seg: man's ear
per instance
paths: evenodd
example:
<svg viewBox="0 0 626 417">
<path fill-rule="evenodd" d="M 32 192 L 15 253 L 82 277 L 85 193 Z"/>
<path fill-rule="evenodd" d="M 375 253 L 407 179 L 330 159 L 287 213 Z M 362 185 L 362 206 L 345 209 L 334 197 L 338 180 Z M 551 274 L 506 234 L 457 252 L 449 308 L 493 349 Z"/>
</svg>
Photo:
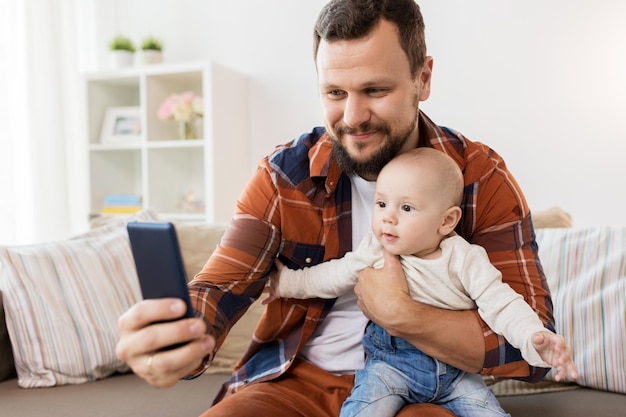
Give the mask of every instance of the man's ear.
<svg viewBox="0 0 626 417">
<path fill-rule="evenodd" d="M 429 98 L 431 90 L 431 85 L 433 65 L 433 59 L 431 56 L 427 56 L 424 64 L 418 76 L 419 82 L 419 101 L 425 101 Z"/>
<path fill-rule="evenodd" d="M 441 224 L 439 228 L 439 233 L 444 236 L 446 236 L 452 232 L 453 232 L 456 226 L 460 220 L 462 212 L 459 206 L 453 206 L 446 210 Z"/>
</svg>

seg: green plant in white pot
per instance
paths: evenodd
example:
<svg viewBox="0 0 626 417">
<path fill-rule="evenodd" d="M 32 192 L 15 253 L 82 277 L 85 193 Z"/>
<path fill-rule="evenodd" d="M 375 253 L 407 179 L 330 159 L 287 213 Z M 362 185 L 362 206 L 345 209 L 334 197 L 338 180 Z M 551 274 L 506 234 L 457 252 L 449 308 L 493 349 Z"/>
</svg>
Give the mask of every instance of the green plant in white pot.
<svg viewBox="0 0 626 417">
<path fill-rule="evenodd" d="M 147 64 L 158 63 L 162 62 L 162 48 L 163 50 L 162 42 L 157 38 L 151 36 L 143 39 L 141 46 L 141 59 L 143 64 Z"/>
<path fill-rule="evenodd" d="M 118 35 L 112 39 L 109 44 L 110 54 L 110 60 L 112 68 L 120 68 L 132 65 L 135 48 L 133 42 L 129 38 L 122 35 Z"/>
</svg>

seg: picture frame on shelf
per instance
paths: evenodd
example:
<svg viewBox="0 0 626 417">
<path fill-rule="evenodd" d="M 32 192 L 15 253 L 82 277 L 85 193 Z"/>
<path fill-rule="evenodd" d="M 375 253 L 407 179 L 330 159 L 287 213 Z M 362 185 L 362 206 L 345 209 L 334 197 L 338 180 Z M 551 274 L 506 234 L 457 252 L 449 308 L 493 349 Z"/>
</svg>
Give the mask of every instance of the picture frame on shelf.
<svg viewBox="0 0 626 417">
<path fill-rule="evenodd" d="M 100 137 L 100 143 L 104 144 L 137 141 L 141 139 L 142 124 L 140 111 L 140 107 L 110 107 L 105 110 Z"/>
</svg>

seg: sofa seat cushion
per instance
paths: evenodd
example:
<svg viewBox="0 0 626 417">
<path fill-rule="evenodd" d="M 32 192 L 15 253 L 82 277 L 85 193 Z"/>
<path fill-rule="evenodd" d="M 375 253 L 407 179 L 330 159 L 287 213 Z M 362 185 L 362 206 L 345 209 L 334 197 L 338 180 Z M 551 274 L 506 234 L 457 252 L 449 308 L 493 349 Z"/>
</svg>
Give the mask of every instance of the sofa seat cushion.
<svg viewBox="0 0 626 417">
<path fill-rule="evenodd" d="M 559 417 L 613 417 L 626 415 L 626 395 L 604 391 L 584 388 L 566 391 L 528 395 L 499 397 L 499 401 L 504 410 L 514 417 L 536 417 L 540 416 Z"/>
<path fill-rule="evenodd" d="M 209 408 L 222 383 L 228 378 L 226 374 L 203 375 L 191 381 L 181 381 L 173 387 L 166 389 L 153 388 L 134 374 L 116 374 L 101 380 L 82 384 L 59 386 L 50 388 L 20 389 L 15 379 L 0 383 L 0 415 L 15 417 L 52 416 L 75 417 L 145 416 L 158 417 L 189 416 L 198 416 Z"/>
</svg>

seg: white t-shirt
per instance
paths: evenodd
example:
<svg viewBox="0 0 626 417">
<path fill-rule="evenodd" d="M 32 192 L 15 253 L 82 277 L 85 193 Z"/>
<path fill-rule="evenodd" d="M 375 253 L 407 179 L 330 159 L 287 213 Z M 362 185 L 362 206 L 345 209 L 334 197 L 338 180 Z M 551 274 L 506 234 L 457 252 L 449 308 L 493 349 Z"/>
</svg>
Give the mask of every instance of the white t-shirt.
<svg viewBox="0 0 626 417">
<path fill-rule="evenodd" d="M 356 297 L 353 291 L 349 291 L 343 295 L 338 297 L 333 307 L 322 324 L 317 329 L 302 350 L 300 355 L 305 359 L 330 372 L 339 374 L 352 373 L 357 369 L 364 368 L 364 351 L 361 343 L 363 334 L 368 321 L 356 304 Z M 356 176 L 351 178 L 352 206 L 352 237 L 353 247 L 357 246 L 371 228 L 371 219 L 373 208 L 375 189 L 375 182 L 370 182 Z"/>
</svg>

